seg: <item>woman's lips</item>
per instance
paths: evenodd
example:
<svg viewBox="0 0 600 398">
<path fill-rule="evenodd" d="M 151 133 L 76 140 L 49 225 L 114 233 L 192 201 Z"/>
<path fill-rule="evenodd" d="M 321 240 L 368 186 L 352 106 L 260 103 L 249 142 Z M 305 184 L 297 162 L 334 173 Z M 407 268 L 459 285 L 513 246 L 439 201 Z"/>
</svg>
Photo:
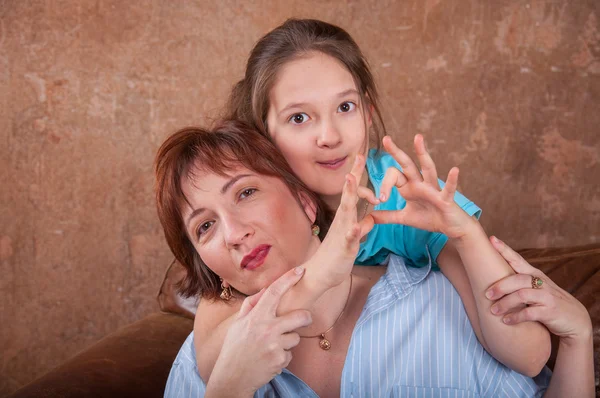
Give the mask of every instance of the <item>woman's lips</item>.
<svg viewBox="0 0 600 398">
<path fill-rule="evenodd" d="M 243 257 L 241 264 L 241 268 L 247 270 L 253 270 L 261 266 L 264 262 L 266 258 L 269 253 L 271 246 L 263 244 L 256 247 L 250 253 Z"/>
<path fill-rule="evenodd" d="M 333 170 L 336 170 L 343 166 L 347 158 L 347 155 L 346 157 L 330 160 L 332 161 L 317 162 L 319 165 L 325 168 Z"/>
</svg>

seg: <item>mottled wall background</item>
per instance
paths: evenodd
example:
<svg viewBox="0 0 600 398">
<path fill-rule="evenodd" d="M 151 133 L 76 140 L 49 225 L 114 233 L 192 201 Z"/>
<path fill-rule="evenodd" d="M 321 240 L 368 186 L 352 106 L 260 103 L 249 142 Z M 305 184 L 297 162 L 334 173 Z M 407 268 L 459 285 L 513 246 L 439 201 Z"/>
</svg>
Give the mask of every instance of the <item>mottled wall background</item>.
<svg viewBox="0 0 600 398">
<path fill-rule="evenodd" d="M 241 77 L 248 51 L 259 37 L 291 16 L 316 17 L 341 25 L 352 33 L 369 58 L 381 89 L 389 131 L 408 149 L 415 132 L 424 133 L 443 174 L 453 165 L 461 166 L 461 190 L 484 208 L 483 225 L 516 247 L 586 244 L 600 240 L 600 29 L 600 4 L 595 0 L 493 0 L 319 1 L 276 2 L 220 1 L 22 1 L 0 0 L 0 275 L 0 352 L 0 394 L 15 390 L 108 333 L 157 309 L 154 297 L 171 256 L 163 240 L 154 209 L 152 163 L 158 145 L 173 129 L 216 117 L 234 81 Z"/>
</svg>

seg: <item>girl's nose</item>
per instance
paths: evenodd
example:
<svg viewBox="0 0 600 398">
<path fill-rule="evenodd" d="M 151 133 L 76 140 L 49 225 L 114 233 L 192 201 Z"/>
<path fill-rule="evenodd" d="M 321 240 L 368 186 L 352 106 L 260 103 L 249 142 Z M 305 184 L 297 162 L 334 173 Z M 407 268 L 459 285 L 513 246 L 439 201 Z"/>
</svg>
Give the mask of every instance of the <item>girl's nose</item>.
<svg viewBox="0 0 600 398">
<path fill-rule="evenodd" d="M 338 146 L 341 142 L 341 135 L 335 124 L 328 120 L 324 120 L 322 123 L 321 129 L 317 138 L 317 144 L 319 147 L 334 148 Z"/>
</svg>

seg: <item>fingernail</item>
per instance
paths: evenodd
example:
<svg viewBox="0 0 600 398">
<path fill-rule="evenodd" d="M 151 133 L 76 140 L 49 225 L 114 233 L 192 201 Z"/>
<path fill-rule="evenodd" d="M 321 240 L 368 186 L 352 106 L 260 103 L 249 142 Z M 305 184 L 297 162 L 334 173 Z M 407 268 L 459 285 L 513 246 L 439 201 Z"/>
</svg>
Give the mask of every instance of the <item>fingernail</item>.
<svg viewBox="0 0 600 398">
<path fill-rule="evenodd" d="M 381 195 L 380 193 L 380 199 L 383 203 L 386 199 L 386 195 L 382 193 Z"/>
<path fill-rule="evenodd" d="M 508 317 L 505 317 L 504 316 L 503 321 L 505 324 L 509 324 L 513 321 L 512 320 L 511 318 L 507 316 Z"/>
<path fill-rule="evenodd" d="M 296 269 L 294 270 L 295 274 L 300 275 L 304 272 L 304 267 L 300 266 L 294 268 Z"/>
<path fill-rule="evenodd" d="M 491 298 L 495 295 L 494 294 L 493 290 L 488 290 L 485 294 L 485 296 L 489 299 L 493 299 Z"/>
<path fill-rule="evenodd" d="M 493 314 L 497 314 L 499 311 L 499 310 L 498 306 L 494 305 L 491 307 L 491 311 Z"/>
</svg>

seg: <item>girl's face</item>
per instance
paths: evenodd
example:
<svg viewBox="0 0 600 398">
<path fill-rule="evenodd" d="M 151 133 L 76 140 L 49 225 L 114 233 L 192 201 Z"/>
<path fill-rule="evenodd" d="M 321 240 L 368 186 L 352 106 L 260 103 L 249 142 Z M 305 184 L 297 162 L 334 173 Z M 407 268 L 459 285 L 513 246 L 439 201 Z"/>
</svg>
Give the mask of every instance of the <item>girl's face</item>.
<svg viewBox="0 0 600 398">
<path fill-rule="evenodd" d="M 310 205 L 300 206 L 285 183 L 279 178 L 260 175 L 244 167 L 239 166 L 223 176 L 208 172 L 196 171 L 191 179 L 186 177 L 182 182 L 182 187 L 190 205 L 181 210 L 187 233 L 204 263 L 214 272 L 239 291 L 248 295 L 256 293 L 262 288 L 267 286 L 288 270 L 304 262 L 319 246 L 319 239 L 311 234 L 311 217 L 314 221 L 314 213 Z"/>
<path fill-rule="evenodd" d="M 270 106 L 268 111 L 267 122 L 270 136 L 281 151 L 296 174 L 309 188 L 321 196 L 331 205 L 332 199 L 339 200 L 344 183 L 345 175 L 350 172 L 355 156 L 360 153 L 366 154 L 367 146 L 364 117 L 357 88 L 350 72 L 335 58 L 320 52 L 313 52 L 308 55 L 289 62 L 281 67 L 269 97 Z"/>
</svg>

